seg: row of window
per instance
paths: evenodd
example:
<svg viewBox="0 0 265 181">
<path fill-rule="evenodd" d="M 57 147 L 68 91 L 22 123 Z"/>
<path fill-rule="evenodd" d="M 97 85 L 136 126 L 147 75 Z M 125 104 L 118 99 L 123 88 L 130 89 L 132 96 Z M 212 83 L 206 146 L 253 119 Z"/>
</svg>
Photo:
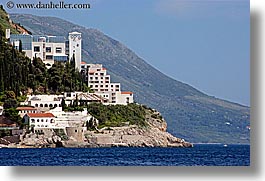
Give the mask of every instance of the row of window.
<svg viewBox="0 0 265 181">
<path fill-rule="evenodd" d="M 19 113 L 36 113 L 38 111 L 34 110 L 23 110 L 19 111 Z"/>
<path fill-rule="evenodd" d="M 38 119 L 34 120 L 36 119 L 31 119 L 31 123 L 35 123 L 35 121 L 38 122 L 44 122 L 48 123 L 48 122 L 53 123 L 56 122 L 52 119 L 49 121 L 47 118 L 46 120 L 42 119 Z"/>
<path fill-rule="evenodd" d="M 35 107 L 51 107 L 49 108 L 55 107 L 59 107 L 57 106 L 61 107 L 61 104 L 57 105 L 58 104 L 48 104 L 50 105 L 46 104 L 35 104 Z"/>
<path fill-rule="evenodd" d="M 106 74 L 101 72 L 102 73 L 98 73 L 99 70 L 100 72 L 100 69 L 95 70 L 97 71 L 98 72 L 93 73 L 90 73 L 90 75 L 97 75 L 104 76 Z M 92 70 L 90 68 L 90 71 L 94 72 L 92 71 L 96 71 L 94 70 Z"/>
<path fill-rule="evenodd" d="M 58 53 L 62 53 L 62 47 L 56 47 L 55 52 Z M 34 46 L 34 52 L 40 52 L 40 46 Z M 46 52 L 50 53 L 51 51 L 52 53 L 52 48 L 50 47 L 46 47 Z"/>
</svg>

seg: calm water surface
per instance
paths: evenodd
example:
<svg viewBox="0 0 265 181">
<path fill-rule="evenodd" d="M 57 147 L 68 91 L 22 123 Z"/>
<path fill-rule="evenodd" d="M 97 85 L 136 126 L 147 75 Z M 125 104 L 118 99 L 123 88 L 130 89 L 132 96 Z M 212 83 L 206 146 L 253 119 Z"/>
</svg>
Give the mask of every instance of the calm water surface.
<svg viewBox="0 0 265 181">
<path fill-rule="evenodd" d="M 53 148 L 37 149 L 0 149 L 0 165 L 9 166 L 250 166 L 250 145 L 229 145 L 225 147 L 222 145 L 196 145 L 192 148 L 59 148 L 51 149 Z"/>
</svg>

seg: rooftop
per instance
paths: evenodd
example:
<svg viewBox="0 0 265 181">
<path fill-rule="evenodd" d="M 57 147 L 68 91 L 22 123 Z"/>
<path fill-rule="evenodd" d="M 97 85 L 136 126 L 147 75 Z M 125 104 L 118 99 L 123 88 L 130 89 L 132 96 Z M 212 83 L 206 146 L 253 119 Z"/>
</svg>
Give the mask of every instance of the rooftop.
<svg viewBox="0 0 265 181">
<path fill-rule="evenodd" d="M 37 118 L 42 117 L 56 117 L 51 113 L 28 113 L 26 114 L 30 117 L 39 117 Z"/>
<path fill-rule="evenodd" d="M 16 110 L 37 110 L 37 108 L 31 107 L 17 107 Z"/>
<path fill-rule="evenodd" d="M 133 92 L 121 92 L 121 94 L 133 94 Z"/>
</svg>

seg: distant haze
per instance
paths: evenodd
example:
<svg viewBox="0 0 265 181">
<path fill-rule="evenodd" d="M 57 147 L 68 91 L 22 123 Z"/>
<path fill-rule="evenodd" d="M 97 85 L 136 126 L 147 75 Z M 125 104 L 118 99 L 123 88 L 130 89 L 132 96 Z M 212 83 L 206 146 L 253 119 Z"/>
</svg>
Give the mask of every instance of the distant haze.
<svg viewBox="0 0 265 181">
<path fill-rule="evenodd" d="M 65 0 L 64 3 L 91 3 L 91 9 L 87 10 L 70 10 L 8 9 L 4 6 L 8 13 L 24 13 L 45 16 L 55 16 L 75 23 L 86 27 L 90 27 L 98 29 L 121 42 L 133 50 L 142 58 L 162 72 L 171 77 L 189 84 L 210 95 L 246 105 L 250 105 L 250 41 L 249 1 L 245 0 L 230 0 L 209 1 L 204 0 L 200 1 L 196 0 L 147 0 L 143 1 L 127 0 L 110 0 L 106 1 L 98 0 Z M 16 0 L 15 3 L 24 3 L 39 2 L 39 0 Z M 41 0 L 42 4 L 51 0 Z"/>
</svg>

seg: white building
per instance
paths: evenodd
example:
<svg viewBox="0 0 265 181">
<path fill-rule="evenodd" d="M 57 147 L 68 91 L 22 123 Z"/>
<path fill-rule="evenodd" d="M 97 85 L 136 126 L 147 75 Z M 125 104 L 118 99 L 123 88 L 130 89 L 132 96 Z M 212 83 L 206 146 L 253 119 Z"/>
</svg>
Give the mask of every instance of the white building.
<svg viewBox="0 0 265 181">
<path fill-rule="evenodd" d="M 89 86 L 91 90 L 95 92 L 95 94 L 96 94 L 104 98 L 109 100 L 108 103 L 111 104 L 123 104 L 125 105 L 129 103 L 133 103 L 133 93 L 131 92 L 122 92 L 120 83 L 111 83 L 110 79 L 110 75 L 107 74 L 107 69 L 102 66 L 102 64 L 85 64 L 87 65 L 82 64 L 81 66 L 82 70 L 86 69 L 88 86 Z"/>
<path fill-rule="evenodd" d="M 41 58 L 46 67 L 49 68 L 54 64 L 54 61 L 62 61 L 64 62 L 68 60 L 68 56 L 66 54 L 66 49 L 65 38 L 61 36 L 40 36 L 36 35 L 36 36 L 24 34 L 11 34 L 10 39 L 10 41 L 16 49 L 19 49 L 20 43 L 21 41 L 22 45 L 22 49 L 31 60 L 35 57 Z"/>
<path fill-rule="evenodd" d="M 75 65 L 76 69 L 81 70 L 81 61 L 82 57 L 81 56 L 82 46 L 81 42 L 82 38 L 81 37 L 81 33 L 77 32 L 72 32 L 70 33 L 69 34 L 69 38 L 68 36 L 69 42 L 69 60 L 72 61 L 70 60 L 75 60 Z"/>
<path fill-rule="evenodd" d="M 34 127 L 34 130 L 48 128 L 53 129 L 51 128 L 55 128 L 55 119 L 54 121 L 55 116 L 51 113 L 27 113 L 24 117 L 26 123 L 28 123 L 30 128 Z"/>
<path fill-rule="evenodd" d="M 82 55 L 81 57 L 82 44 L 81 33 L 75 32 L 70 32 L 67 40 L 62 36 L 53 36 L 39 35 L 17 34 L 10 34 L 10 43 L 18 50 L 20 45 L 23 51 L 32 61 L 34 57 L 38 57 L 42 59 L 43 63 L 45 63 L 46 67 L 49 68 L 53 65 L 55 61 L 64 62 L 68 61 L 75 60 L 75 68 L 81 71 L 81 63 Z"/>
<path fill-rule="evenodd" d="M 63 98 L 63 95 L 27 95 L 27 97 L 25 101 L 21 103 L 21 105 L 25 105 L 32 106 L 38 108 L 46 108 L 61 107 L 61 103 Z"/>
</svg>

